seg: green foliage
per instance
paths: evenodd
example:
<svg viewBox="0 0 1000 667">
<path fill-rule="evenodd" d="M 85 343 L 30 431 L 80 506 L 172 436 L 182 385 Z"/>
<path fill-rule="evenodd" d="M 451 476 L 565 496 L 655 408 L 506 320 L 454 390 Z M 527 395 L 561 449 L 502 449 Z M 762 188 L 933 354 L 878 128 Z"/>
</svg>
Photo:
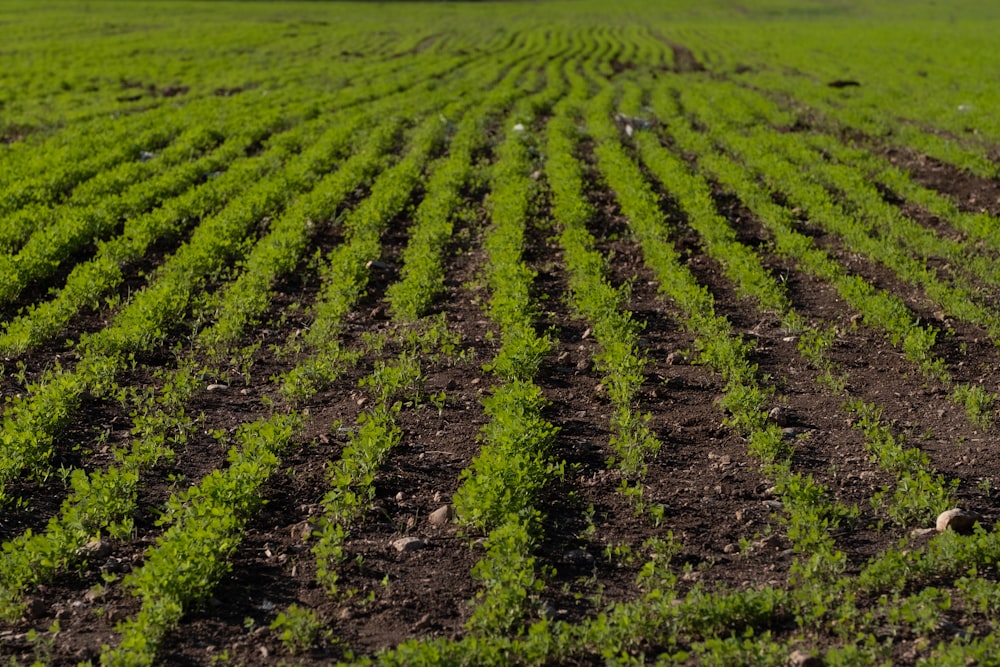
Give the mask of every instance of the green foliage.
<svg viewBox="0 0 1000 667">
<path fill-rule="evenodd" d="M 314 646 L 323 634 L 324 628 L 323 624 L 318 620 L 314 611 L 292 604 L 284 611 L 280 613 L 270 625 L 270 629 L 278 633 L 278 637 L 284 646 L 294 655 L 308 650 Z"/>
<path fill-rule="evenodd" d="M 462 483 L 453 500 L 457 514 L 461 521 L 482 530 L 488 530 L 505 523 L 510 515 L 528 522 L 535 514 L 534 504 L 537 492 L 555 476 L 561 474 L 562 466 L 549 463 L 546 454 L 558 430 L 540 414 L 546 403 L 540 388 L 533 384 L 524 382 L 513 382 L 496 388 L 491 396 L 482 401 L 489 419 L 481 434 L 486 446 L 462 474 Z"/>
</svg>

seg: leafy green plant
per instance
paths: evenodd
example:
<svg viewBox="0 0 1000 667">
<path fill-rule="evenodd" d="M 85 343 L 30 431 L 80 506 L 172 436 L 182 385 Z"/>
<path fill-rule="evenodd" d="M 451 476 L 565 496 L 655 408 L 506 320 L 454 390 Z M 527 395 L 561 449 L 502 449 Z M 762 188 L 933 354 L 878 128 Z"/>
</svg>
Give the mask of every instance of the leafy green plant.
<svg viewBox="0 0 1000 667">
<path fill-rule="evenodd" d="M 292 604 L 285 611 L 281 612 L 269 626 L 272 631 L 276 632 L 281 642 L 293 655 L 304 652 L 315 646 L 324 633 L 324 626 L 318 619 L 314 611 Z"/>
</svg>

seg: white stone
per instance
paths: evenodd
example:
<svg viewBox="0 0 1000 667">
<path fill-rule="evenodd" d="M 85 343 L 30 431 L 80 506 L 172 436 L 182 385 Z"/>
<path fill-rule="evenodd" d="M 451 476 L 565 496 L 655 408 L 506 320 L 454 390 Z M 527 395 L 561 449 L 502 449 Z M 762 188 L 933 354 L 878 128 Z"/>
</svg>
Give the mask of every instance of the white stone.
<svg viewBox="0 0 1000 667">
<path fill-rule="evenodd" d="M 403 537 L 392 542 L 391 544 L 398 552 L 406 552 L 415 551 L 423 548 L 427 545 L 422 539 L 415 537 Z"/>
</svg>

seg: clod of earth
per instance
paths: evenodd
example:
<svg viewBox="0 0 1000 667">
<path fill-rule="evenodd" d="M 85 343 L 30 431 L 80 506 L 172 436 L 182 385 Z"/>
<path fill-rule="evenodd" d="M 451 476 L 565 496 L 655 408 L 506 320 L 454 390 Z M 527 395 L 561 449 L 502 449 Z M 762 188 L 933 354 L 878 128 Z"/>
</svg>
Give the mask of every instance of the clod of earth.
<svg viewBox="0 0 1000 667">
<path fill-rule="evenodd" d="M 446 525 L 449 521 L 451 517 L 451 507 L 448 505 L 444 505 L 430 513 L 428 519 L 431 525 L 439 527 Z"/>
<path fill-rule="evenodd" d="M 406 537 L 394 540 L 391 544 L 398 552 L 407 552 L 416 551 L 424 548 L 426 544 L 422 539 L 415 537 Z"/>
<path fill-rule="evenodd" d="M 789 665 L 792 667 L 822 667 L 825 663 L 821 657 L 812 655 L 808 652 L 800 650 L 795 650 L 789 657 Z"/>
<path fill-rule="evenodd" d="M 960 508 L 955 508 L 942 513 L 937 517 L 936 524 L 936 528 L 938 532 L 943 532 L 950 529 L 961 534 L 968 534 L 972 533 L 974 526 L 982 517 L 977 513 L 964 510 Z"/>
<path fill-rule="evenodd" d="M 92 540 L 76 551 L 81 557 L 95 559 L 100 559 L 107 558 L 111 554 L 113 549 L 111 543 L 105 540 Z"/>
<path fill-rule="evenodd" d="M 787 408 L 783 406 L 776 406 L 769 411 L 768 418 L 774 423 L 782 427 L 787 427 L 792 423 L 793 417 L 793 413 Z"/>
</svg>

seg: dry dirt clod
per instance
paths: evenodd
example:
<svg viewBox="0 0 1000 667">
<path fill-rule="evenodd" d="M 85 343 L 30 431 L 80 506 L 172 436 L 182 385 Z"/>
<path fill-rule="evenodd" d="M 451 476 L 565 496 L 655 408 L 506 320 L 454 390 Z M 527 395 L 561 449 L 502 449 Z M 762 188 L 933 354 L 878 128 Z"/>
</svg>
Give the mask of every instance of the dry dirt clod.
<svg viewBox="0 0 1000 667">
<path fill-rule="evenodd" d="M 451 509 L 449 505 L 444 505 L 430 513 L 428 519 L 431 525 L 438 527 L 446 525 L 449 521 L 451 517 Z"/>
<path fill-rule="evenodd" d="M 48 608 L 42 599 L 35 597 L 26 598 L 24 615 L 29 620 L 34 620 L 45 617 L 48 612 Z"/>
<path fill-rule="evenodd" d="M 85 558 L 101 559 L 106 558 L 112 553 L 112 546 L 110 542 L 98 539 L 99 540 L 93 540 L 77 550 L 78 555 Z"/>
<path fill-rule="evenodd" d="M 776 406 L 769 411 L 768 416 L 769 420 L 781 427 L 786 427 L 791 424 L 793 415 L 789 409 L 783 406 Z"/>
<path fill-rule="evenodd" d="M 936 524 L 936 529 L 939 533 L 950 529 L 961 534 L 970 534 L 973 530 L 974 524 L 981 519 L 980 515 L 974 512 L 967 511 L 960 508 L 955 508 L 942 513 L 937 517 Z"/>
<path fill-rule="evenodd" d="M 415 537 L 403 537 L 392 542 L 391 544 L 398 552 L 409 552 L 418 550 L 423 548 L 427 545 L 422 539 Z"/>
<path fill-rule="evenodd" d="M 754 548 L 762 549 L 775 550 L 781 547 L 781 538 L 778 534 L 773 534 L 753 543 Z"/>
<path fill-rule="evenodd" d="M 666 356 L 665 361 L 666 365 L 679 365 L 683 363 L 685 359 L 684 355 L 680 352 L 675 351 L 670 353 Z"/>
<path fill-rule="evenodd" d="M 822 667 L 825 663 L 821 657 L 812 655 L 805 651 L 797 650 L 790 654 L 788 663 L 790 667 Z"/>
</svg>

